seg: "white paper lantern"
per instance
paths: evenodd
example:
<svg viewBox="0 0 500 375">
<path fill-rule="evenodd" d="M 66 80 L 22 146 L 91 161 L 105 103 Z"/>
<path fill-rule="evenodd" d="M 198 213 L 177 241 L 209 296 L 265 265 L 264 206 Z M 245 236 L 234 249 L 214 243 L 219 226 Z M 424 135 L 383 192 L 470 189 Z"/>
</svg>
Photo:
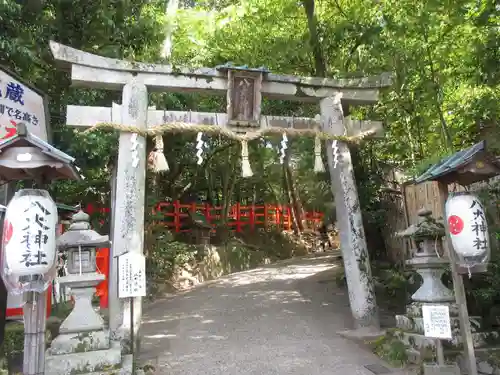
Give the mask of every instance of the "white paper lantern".
<svg viewBox="0 0 500 375">
<path fill-rule="evenodd" d="M 479 199 L 474 195 L 468 192 L 460 192 L 449 196 L 446 202 L 445 208 L 446 214 L 446 221 L 449 231 L 452 244 L 455 251 L 468 265 L 480 263 L 485 261 L 490 250 L 489 236 L 485 211 Z"/>
<path fill-rule="evenodd" d="M 2 241 L 2 277 L 10 293 L 30 291 L 40 291 L 46 289 L 53 277 L 53 271 L 55 267 L 56 255 L 56 235 L 58 219 L 57 207 L 46 190 L 25 189 L 17 192 L 8 205 L 5 214 Z"/>
</svg>

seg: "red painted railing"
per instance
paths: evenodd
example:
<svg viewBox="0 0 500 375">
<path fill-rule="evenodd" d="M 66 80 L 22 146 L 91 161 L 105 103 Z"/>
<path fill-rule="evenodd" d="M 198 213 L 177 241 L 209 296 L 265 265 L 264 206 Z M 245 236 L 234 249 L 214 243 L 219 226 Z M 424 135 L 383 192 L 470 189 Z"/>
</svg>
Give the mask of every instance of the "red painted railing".
<svg viewBox="0 0 500 375">
<path fill-rule="evenodd" d="M 240 232 L 244 229 L 254 230 L 257 228 L 262 228 L 272 226 L 278 227 L 284 230 L 291 230 L 292 226 L 291 206 L 272 205 L 268 204 L 262 205 L 250 205 L 244 206 L 238 203 L 228 208 L 226 225 L 236 232 Z M 206 203 L 202 204 L 190 203 L 192 204 L 183 204 L 178 201 L 172 202 L 160 202 L 154 206 L 152 213 L 156 220 L 163 223 L 176 232 L 186 232 L 189 221 L 189 213 L 195 213 L 203 215 L 207 224 L 214 226 L 221 221 L 223 215 L 221 206 L 212 206 Z M 309 226 L 316 228 L 320 226 L 324 215 L 320 212 L 306 212 L 306 220 Z M 98 211 L 94 205 L 88 204 L 86 208 L 87 213 L 92 214 Z M 109 208 L 102 208 L 98 210 L 103 214 L 109 214 Z"/>
</svg>

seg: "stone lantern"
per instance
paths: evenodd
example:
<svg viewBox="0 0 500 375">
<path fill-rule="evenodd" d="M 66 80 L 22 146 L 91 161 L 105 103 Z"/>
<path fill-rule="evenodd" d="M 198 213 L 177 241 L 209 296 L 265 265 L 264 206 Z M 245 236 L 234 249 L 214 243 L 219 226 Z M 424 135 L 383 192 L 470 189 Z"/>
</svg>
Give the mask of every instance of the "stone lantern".
<svg viewBox="0 0 500 375">
<path fill-rule="evenodd" d="M 399 235 L 412 238 L 417 243 L 417 248 L 413 258 L 406 261 L 406 264 L 416 270 L 422 278 L 423 282 L 421 286 L 412 296 L 412 300 L 416 302 L 428 302 L 433 303 L 454 301 L 454 296 L 451 290 L 444 286 L 441 280 L 445 268 L 448 264 L 450 260 L 441 257 L 442 252 L 442 244 L 441 239 L 445 234 L 445 230 L 443 225 L 432 218 L 432 211 L 425 209 L 421 209 L 418 213 L 418 223 L 410 227 Z"/>
<path fill-rule="evenodd" d="M 67 275 L 59 279 L 60 283 L 69 287 L 75 302 L 73 310 L 60 327 L 60 334 L 51 344 L 46 361 L 46 374 L 59 374 L 64 369 L 69 373 L 92 372 L 104 367 L 121 365 L 121 351 L 119 347 L 111 347 L 110 343 L 109 332 L 104 326 L 103 318 L 93 309 L 92 300 L 96 286 L 105 279 L 104 275 L 97 272 L 96 259 L 96 250 L 100 247 L 108 247 L 110 243 L 108 235 L 103 236 L 91 229 L 88 214 L 81 211 L 73 215 L 70 228 L 57 239 L 58 249 L 67 252 Z"/>
<path fill-rule="evenodd" d="M 424 347 L 434 347 L 435 341 L 424 336 L 424 328 L 422 314 L 422 305 L 431 304 L 448 305 L 454 326 L 454 335 L 459 327 L 457 318 L 458 312 L 453 292 L 443 284 L 441 278 L 446 268 L 449 264 L 449 260 L 441 256 L 442 252 L 442 237 L 446 234 L 443 224 L 432 218 L 432 211 L 422 208 L 418 213 L 418 222 L 396 235 L 400 237 L 411 238 L 416 242 L 417 246 L 412 258 L 406 261 L 407 265 L 413 268 L 422 278 L 422 286 L 411 296 L 412 302 L 406 309 L 406 315 L 396 315 L 396 326 L 405 332 L 405 337 L 411 347 L 410 351 L 417 357 Z"/>
<path fill-rule="evenodd" d="M 405 315 L 396 315 L 396 326 L 403 331 L 402 339 L 409 347 L 408 351 L 409 359 L 419 364 L 422 359 L 421 354 L 430 349 L 435 350 L 436 340 L 425 337 L 422 313 L 422 306 L 426 304 L 435 305 L 448 305 L 449 309 L 452 332 L 452 338 L 447 345 L 459 352 L 463 344 L 460 333 L 459 307 L 456 302 L 453 291 L 448 288 L 443 284 L 441 279 L 445 269 L 449 267 L 450 261 L 447 257 L 443 256 L 441 239 L 445 236 L 445 229 L 443 224 L 432 218 L 432 211 L 422 208 L 418 213 L 418 222 L 401 232 L 397 233 L 397 236 L 412 239 L 417 243 L 417 248 L 411 259 L 407 260 L 406 264 L 414 269 L 421 276 L 423 281 L 421 286 L 411 297 L 412 303 L 407 306 Z M 479 348 L 485 346 L 490 342 L 496 342 L 500 336 L 497 332 L 481 331 L 482 322 L 480 316 L 471 316 L 469 319 L 471 326 L 474 347 Z M 452 374 L 457 372 L 453 365 Z"/>
</svg>

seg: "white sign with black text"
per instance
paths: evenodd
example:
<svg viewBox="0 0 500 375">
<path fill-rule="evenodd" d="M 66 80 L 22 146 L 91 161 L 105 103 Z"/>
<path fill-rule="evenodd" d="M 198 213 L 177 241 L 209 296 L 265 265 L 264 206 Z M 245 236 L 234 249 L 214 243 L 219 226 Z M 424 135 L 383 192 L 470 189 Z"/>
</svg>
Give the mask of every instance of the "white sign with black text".
<svg viewBox="0 0 500 375">
<path fill-rule="evenodd" d="M 139 297 L 146 296 L 146 290 L 145 257 L 141 253 L 129 252 L 120 256 L 118 261 L 119 271 L 119 283 L 118 281 L 119 298 Z"/>
<path fill-rule="evenodd" d="M 47 141 L 47 132 L 44 97 L 10 75 L 0 69 L 0 141 L 10 138 L 17 133 L 17 124 L 24 123 L 28 131 L 43 140 Z"/>
<path fill-rule="evenodd" d="M 424 334 L 426 337 L 440 339 L 452 339 L 451 323 L 450 319 L 449 308 L 447 305 L 422 305 L 422 313 L 424 328 Z"/>
</svg>

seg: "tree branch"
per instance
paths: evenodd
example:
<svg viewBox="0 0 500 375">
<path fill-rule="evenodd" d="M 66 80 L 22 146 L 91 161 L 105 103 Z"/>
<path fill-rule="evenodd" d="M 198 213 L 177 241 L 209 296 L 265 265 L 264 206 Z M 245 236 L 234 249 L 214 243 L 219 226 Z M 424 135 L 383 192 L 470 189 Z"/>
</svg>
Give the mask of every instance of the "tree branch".
<svg viewBox="0 0 500 375">
<path fill-rule="evenodd" d="M 321 45 L 319 40 L 318 33 L 317 18 L 315 14 L 315 4 L 314 0 L 302 0 L 308 22 L 308 26 L 310 35 L 310 39 L 309 41 L 313 54 L 314 60 L 315 70 L 314 74 L 319 77 L 323 77 L 326 76 L 326 66 Z"/>
<path fill-rule="evenodd" d="M 341 15 L 342 15 L 347 19 L 349 19 L 348 15 L 344 12 L 338 1 L 339 0 L 334 0 L 334 2 Z"/>
<path fill-rule="evenodd" d="M 444 140 L 448 150 L 451 151 L 453 150 L 453 144 L 450 132 L 442 111 L 442 102 L 440 92 L 440 86 L 437 80 L 436 70 L 435 69 L 432 54 L 429 43 L 427 31 L 425 29 L 423 33 L 423 38 L 424 38 L 427 57 L 429 61 L 429 65 L 433 87 L 435 94 L 435 104 L 438 114 L 443 133 Z"/>
</svg>

